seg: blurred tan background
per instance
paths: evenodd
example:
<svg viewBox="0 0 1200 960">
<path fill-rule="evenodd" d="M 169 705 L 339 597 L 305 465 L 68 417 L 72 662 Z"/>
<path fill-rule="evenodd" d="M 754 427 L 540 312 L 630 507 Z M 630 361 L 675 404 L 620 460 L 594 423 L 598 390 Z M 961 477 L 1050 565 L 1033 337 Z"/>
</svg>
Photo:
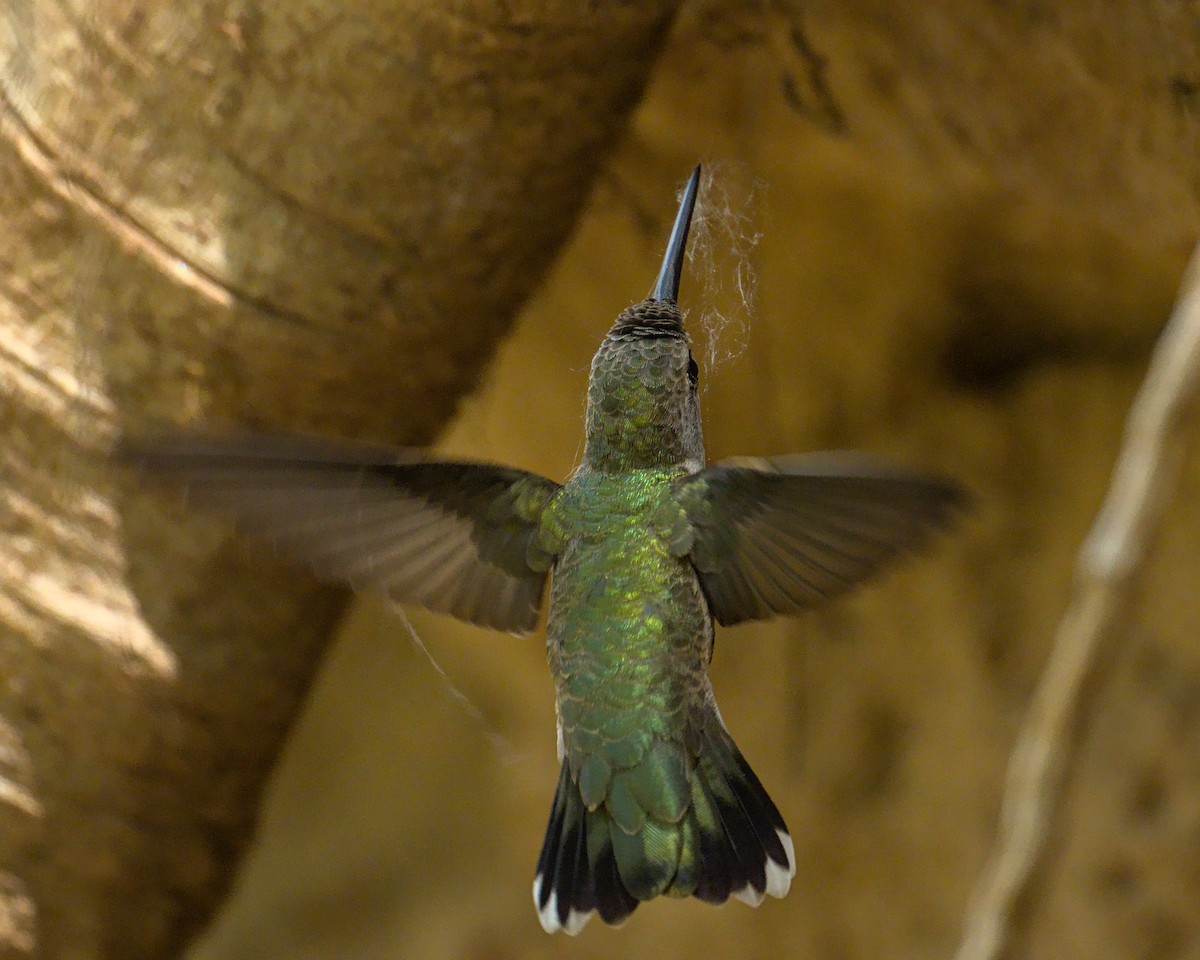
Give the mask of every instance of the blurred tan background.
<svg viewBox="0 0 1200 960">
<path fill-rule="evenodd" d="M 940 0 L 906 7 L 882 0 L 706 0 L 677 4 L 377 0 L 216 0 L 184 8 L 135 0 L 27 0 L 0 7 L 0 534 L 0 954 L 51 959 L 165 958 L 206 923 L 250 834 L 257 837 L 222 911 L 188 955 L 194 960 L 792 957 L 819 960 L 950 958 L 995 832 L 1004 767 L 1067 597 L 1074 554 L 1103 494 L 1129 405 L 1197 234 L 1200 178 L 1200 3 L 1195 0 Z M 565 477 L 579 457 L 587 365 L 616 312 L 647 293 L 685 174 L 700 159 L 712 170 L 681 298 L 698 347 L 709 457 L 854 447 L 961 478 L 977 501 L 954 534 L 863 590 L 800 619 L 721 631 L 712 670 L 725 721 L 790 824 L 800 869 L 788 898 L 751 908 L 657 900 L 616 931 L 594 922 L 576 939 L 542 933 L 529 892 L 556 776 L 553 706 L 542 635 L 517 639 L 406 611 L 436 668 L 384 602 L 346 597 L 112 471 L 105 444 L 154 422 L 221 422 L 425 443 L 457 412 L 438 449 Z M 1016 957 L 1200 959 L 1200 459 L 1192 455 L 1091 700 L 1072 782 Z M 286 734 L 259 818 L 257 790 Z"/>
<path fill-rule="evenodd" d="M 1005 757 L 1066 599 L 1073 553 L 1103 493 L 1127 406 L 1168 306 L 1196 226 L 1196 108 L 1182 82 L 1200 68 L 1197 49 L 1170 41 L 1197 13 L 1172 7 L 943 3 L 912 8 L 866 3 L 685 8 L 629 129 L 598 182 L 574 237 L 438 448 L 565 477 L 578 457 L 589 358 L 615 313 L 644 294 L 653 275 L 680 181 L 695 160 L 713 161 L 729 208 L 704 211 L 744 241 L 762 232 L 743 265 L 757 277 L 757 297 L 747 309 L 689 267 L 682 298 L 702 347 L 706 294 L 734 318 L 714 344 L 721 361 L 701 366 L 709 456 L 855 446 L 956 475 L 977 493 L 976 509 L 950 539 L 856 595 L 798 620 L 722 631 L 713 677 L 728 725 L 788 819 L 800 870 L 789 897 L 756 910 L 662 900 L 646 905 L 619 931 L 593 923 L 576 939 L 546 937 L 537 925 L 528 890 L 555 779 L 552 696 L 541 636 L 516 640 L 409 610 L 413 626 L 449 680 L 443 681 L 382 602 L 359 600 L 329 656 L 269 793 L 258 843 L 226 908 L 193 959 L 784 956 L 876 960 L 952 955 L 970 888 L 992 840 Z M 1197 591 L 1200 467 L 1194 458 L 1094 711 L 1054 857 L 1035 905 L 1029 957 L 1200 957 L 1200 602 Z M 713 236 L 719 272 L 736 268 L 728 237 Z"/>
</svg>

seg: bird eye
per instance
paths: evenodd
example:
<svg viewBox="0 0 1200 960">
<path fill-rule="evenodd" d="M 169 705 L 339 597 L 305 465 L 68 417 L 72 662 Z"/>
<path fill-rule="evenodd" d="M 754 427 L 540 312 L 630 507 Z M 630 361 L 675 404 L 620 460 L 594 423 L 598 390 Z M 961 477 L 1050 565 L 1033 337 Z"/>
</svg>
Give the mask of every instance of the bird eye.
<svg viewBox="0 0 1200 960">
<path fill-rule="evenodd" d="M 698 366 L 693 356 L 689 355 L 687 375 L 692 387 L 696 387 L 698 383 Z"/>
</svg>

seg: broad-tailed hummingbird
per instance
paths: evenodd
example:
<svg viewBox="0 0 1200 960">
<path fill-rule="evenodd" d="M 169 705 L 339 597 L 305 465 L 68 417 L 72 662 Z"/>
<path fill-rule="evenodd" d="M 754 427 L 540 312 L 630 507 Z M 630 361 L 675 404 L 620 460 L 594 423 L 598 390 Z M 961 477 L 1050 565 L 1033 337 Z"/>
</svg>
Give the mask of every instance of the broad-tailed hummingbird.
<svg viewBox="0 0 1200 960">
<path fill-rule="evenodd" d="M 591 363 L 583 462 L 563 484 L 511 467 L 433 459 L 420 450 L 371 448 L 308 440 L 252 437 L 226 440 L 180 434 L 124 443 L 123 455 L 144 469 L 185 483 L 195 499 L 233 512 L 250 531 L 267 536 L 322 574 L 491 628 L 523 633 L 535 629 L 548 577 L 547 655 L 556 690 L 558 755 L 562 766 L 532 890 L 538 915 L 545 930 L 577 933 L 595 912 L 609 925 L 623 922 L 640 903 L 663 894 L 721 904 L 732 896 L 752 905 L 786 894 L 796 868 L 793 845 L 781 814 L 735 745 L 720 716 L 708 676 L 716 622 L 723 625 L 800 612 L 861 582 L 894 555 L 918 545 L 949 522 L 964 495 L 953 482 L 894 469 L 857 454 L 823 453 L 706 463 L 697 390 L 698 372 L 677 301 L 687 239 L 699 184 L 698 166 L 685 189 L 658 277 L 648 298 L 620 313 Z"/>
</svg>

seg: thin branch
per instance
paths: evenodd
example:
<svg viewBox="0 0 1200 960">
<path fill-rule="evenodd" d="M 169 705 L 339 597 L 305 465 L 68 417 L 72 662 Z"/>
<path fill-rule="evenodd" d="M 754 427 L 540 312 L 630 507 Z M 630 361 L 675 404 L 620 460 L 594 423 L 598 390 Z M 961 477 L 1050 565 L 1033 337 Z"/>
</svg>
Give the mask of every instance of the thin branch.
<svg viewBox="0 0 1200 960">
<path fill-rule="evenodd" d="M 1132 406 L 1106 499 L 1079 553 L 1069 607 L 1058 629 L 1050 657 L 1010 758 L 995 849 L 972 895 L 956 960 L 998 960 L 1019 931 L 1018 907 L 1032 887 L 1044 858 L 1054 815 L 1063 794 L 1085 716 L 1083 692 L 1099 674 L 1106 660 L 1100 653 L 1104 640 L 1113 634 L 1123 606 L 1179 472 L 1186 414 L 1193 406 L 1200 383 L 1200 246 L 1196 248 L 1182 280 L 1177 303 L 1151 358 L 1150 368 Z"/>
</svg>

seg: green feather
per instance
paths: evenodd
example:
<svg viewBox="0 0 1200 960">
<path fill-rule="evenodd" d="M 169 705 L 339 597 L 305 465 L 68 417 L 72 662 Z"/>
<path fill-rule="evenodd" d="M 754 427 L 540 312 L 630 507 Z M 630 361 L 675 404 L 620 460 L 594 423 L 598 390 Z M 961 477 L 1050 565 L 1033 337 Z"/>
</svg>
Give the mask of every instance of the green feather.
<svg viewBox="0 0 1200 960">
<path fill-rule="evenodd" d="M 589 810 L 594 810 L 603 802 L 607 793 L 612 774 L 612 770 L 605 758 L 597 752 L 585 757 L 580 766 L 578 781 L 579 790 L 583 802 Z"/>
<path fill-rule="evenodd" d="M 678 744 L 658 741 L 646 758 L 628 773 L 629 787 L 635 798 L 650 817 L 669 823 L 677 823 L 686 811 L 691 798 L 691 792 L 688 774 Z"/>
<path fill-rule="evenodd" d="M 650 821 L 638 834 L 630 835 L 615 827 L 609 832 L 621 880 L 631 895 L 639 900 L 647 900 L 659 895 L 667 888 L 675 874 L 679 857 L 680 835 L 677 829 Z"/>
<path fill-rule="evenodd" d="M 629 786 L 628 773 L 619 773 L 613 779 L 607 800 L 607 811 L 623 833 L 634 834 L 641 830 L 645 822 L 645 809 L 635 798 Z"/>
</svg>

